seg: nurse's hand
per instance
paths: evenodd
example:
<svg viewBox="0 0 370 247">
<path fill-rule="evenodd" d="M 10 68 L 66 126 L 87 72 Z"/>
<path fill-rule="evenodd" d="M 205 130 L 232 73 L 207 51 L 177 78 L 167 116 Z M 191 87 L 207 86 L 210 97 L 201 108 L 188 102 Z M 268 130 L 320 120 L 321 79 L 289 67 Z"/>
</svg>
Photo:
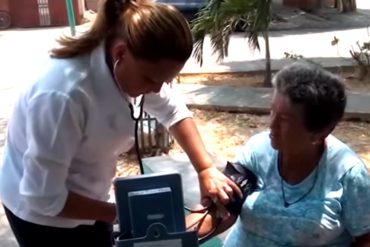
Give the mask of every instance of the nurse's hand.
<svg viewBox="0 0 370 247">
<path fill-rule="evenodd" d="M 198 173 L 199 180 L 201 193 L 201 198 L 211 198 L 212 201 L 217 204 L 222 217 L 224 218 L 229 216 L 228 212 L 224 206 L 233 200 L 233 197 L 237 196 L 242 198 L 242 193 L 238 186 L 215 167 L 213 166 L 203 170 Z"/>
</svg>

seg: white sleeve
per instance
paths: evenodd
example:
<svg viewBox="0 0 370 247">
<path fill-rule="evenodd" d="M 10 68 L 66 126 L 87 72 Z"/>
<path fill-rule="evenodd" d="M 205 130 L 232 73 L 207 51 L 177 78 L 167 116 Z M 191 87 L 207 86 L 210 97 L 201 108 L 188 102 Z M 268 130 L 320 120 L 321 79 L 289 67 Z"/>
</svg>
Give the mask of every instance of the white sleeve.
<svg viewBox="0 0 370 247">
<path fill-rule="evenodd" d="M 188 118 L 193 116 L 186 105 L 182 95 L 176 90 L 169 85 L 165 83 L 162 87 L 159 93 L 153 93 L 145 95 L 144 109 L 146 112 L 155 117 L 168 129 L 176 123 L 183 119 Z"/>
<path fill-rule="evenodd" d="M 77 104 L 71 100 L 68 96 L 60 93 L 53 92 L 49 93 L 44 93 L 30 100 L 27 110 L 26 124 L 27 142 L 27 149 L 23 157 L 24 171 L 20 184 L 20 194 L 24 196 L 26 202 L 31 209 L 42 215 L 55 216 L 63 209 L 68 194 L 68 190 L 66 186 L 66 181 L 70 164 L 82 137 L 82 112 Z"/>
</svg>

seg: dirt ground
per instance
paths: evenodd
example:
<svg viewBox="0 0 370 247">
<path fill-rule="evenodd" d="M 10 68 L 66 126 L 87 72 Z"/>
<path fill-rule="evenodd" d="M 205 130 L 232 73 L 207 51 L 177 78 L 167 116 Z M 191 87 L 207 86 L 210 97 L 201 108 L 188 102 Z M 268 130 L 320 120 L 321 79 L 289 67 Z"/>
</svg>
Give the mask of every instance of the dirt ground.
<svg viewBox="0 0 370 247">
<path fill-rule="evenodd" d="M 208 150 L 222 160 L 226 160 L 233 159 L 235 154 L 240 146 L 253 135 L 261 131 L 268 129 L 269 117 L 267 116 L 260 116 L 248 114 L 232 113 L 221 112 L 192 109 L 197 125 Z M 351 147 L 364 161 L 370 169 L 370 123 L 363 122 L 343 121 L 338 125 L 333 134 Z M 181 150 L 176 144 L 171 151 L 172 153 L 181 152 Z"/>
<path fill-rule="evenodd" d="M 232 160 L 242 144 L 253 135 L 261 131 L 268 129 L 269 117 L 250 114 L 232 113 L 191 109 L 195 120 L 207 149 L 212 154 L 221 161 Z M 370 123 L 358 121 L 343 121 L 338 125 L 333 134 L 352 148 L 360 157 L 370 169 Z M 209 85 L 220 85 L 225 84 L 235 86 L 245 86 L 262 87 L 263 75 L 237 74 L 209 74 L 207 75 L 183 75 L 179 77 L 177 82 L 184 83 L 197 83 Z M 352 71 L 341 72 L 341 76 L 345 79 L 347 89 L 354 92 L 370 93 L 370 78 L 360 81 L 356 79 Z M 125 156 L 119 161 L 118 171 L 118 175 L 133 175 L 138 173 L 138 167 L 135 165 L 136 161 L 136 156 L 129 157 Z M 169 154 L 174 154 L 182 152 L 181 148 L 175 143 L 172 147 Z"/>
<path fill-rule="evenodd" d="M 222 162 L 233 159 L 241 146 L 253 135 L 261 131 L 268 129 L 269 117 L 250 114 L 230 113 L 226 112 L 208 111 L 195 109 L 191 109 L 194 115 L 193 116 L 208 151 L 215 157 Z M 351 147 L 360 157 L 365 163 L 370 171 L 370 123 L 355 121 L 343 121 L 337 127 L 332 134 Z M 129 156 L 124 156 L 119 162 L 117 176 L 134 175 L 138 174 L 138 168 L 136 164 L 136 155 Z M 183 152 L 176 142 L 172 147 L 169 154 L 172 155 Z"/>
<path fill-rule="evenodd" d="M 246 74 L 246 73 L 229 74 L 225 73 L 226 74 L 205 74 L 199 75 L 189 74 L 185 74 L 178 76 L 175 82 L 180 83 L 197 83 L 207 85 L 221 85 L 226 84 L 232 86 L 241 86 L 262 87 L 263 85 L 264 75 L 259 73 L 252 74 L 250 73 Z M 370 93 L 370 75 L 362 80 L 357 80 L 357 71 L 350 69 L 347 69 L 339 71 L 333 71 L 345 79 L 345 83 L 348 90 L 355 92 Z"/>
<path fill-rule="evenodd" d="M 254 134 L 267 129 L 269 120 L 268 116 L 261 116 L 249 114 L 233 113 L 190 109 L 194 112 L 194 117 L 202 137 L 209 152 L 213 154 L 219 160 L 224 161 L 233 159 L 240 146 Z M 338 125 L 333 134 L 346 143 L 360 156 L 370 169 L 370 123 L 357 121 L 343 121 Z M 235 86 L 260 86 L 263 79 L 261 75 L 247 75 L 240 74 L 236 75 L 216 75 L 193 76 L 181 76 L 181 83 L 202 83 L 210 85 L 218 85 L 226 83 Z M 138 174 L 138 167 L 136 164 L 136 157 L 133 155 L 130 156 L 126 155 L 119 159 L 118 166 L 117 176 L 130 175 Z M 370 93 L 370 80 L 360 81 L 353 78 L 351 72 L 344 75 L 351 78 L 346 80 L 347 86 L 349 90 Z M 7 119 L 0 119 L 0 146 L 4 145 L 4 134 L 7 123 Z M 179 146 L 175 143 L 172 147 L 169 154 L 173 154 L 182 152 Z"/>
<path fill-rule="evenodd" d="M 247 114 L 194 110 L 194 119 L 197 123 L 205 143 L 210 152 L 217 154 L 222 159 L 232 159 L 239 146 L 246 141 L 249 137 L 258 132 L 267 129 L 269 120 L 268 116 L 260 116 Z M 338 125 L 333 134 L 346 143 L 357 152 L 367 165 L 370 167 L 370 123 L 357 121 L 343 121 Z M 179 78 L 181 83 L 192 83 L 196 82 L 209 85 L 218 85 L 226 83 L 233 86 L 245 86 L 262 87 L 263 75 L 259 74 L 250 75 L 244 74 L 229 75 L 227 74 L 209 74 L 207 75 L 183 75 Z M 360 80 L 356 79 L 356 71 L 348 69 L 345 71 L 337 71 L 338 74 L 345 79 L 347 90 L 354 92 L 370 93 L 370 77 Z"/>
</svg>

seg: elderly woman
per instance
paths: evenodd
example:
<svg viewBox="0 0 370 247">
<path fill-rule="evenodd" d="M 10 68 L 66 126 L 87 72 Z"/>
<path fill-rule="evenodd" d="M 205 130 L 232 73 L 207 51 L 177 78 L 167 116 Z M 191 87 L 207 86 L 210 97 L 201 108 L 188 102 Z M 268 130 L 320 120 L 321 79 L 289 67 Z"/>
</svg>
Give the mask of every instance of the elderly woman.
<svg viewBox="0 0 370 247">
<path fill-rule="evenodd" d="M 357 246 L 370 246 L 370 177 L 364 164 L 356 154 L 346 145 L 336 138 L 331 133 L 343 115 L 346 104 L 345 88 L 342 79 L 310 63 L 296 62 L 277 73 L 273 81 L 274 91 L 271 108 L 270 131 L 257 134 L 250 139 L 237 157 L 237 161 L 253 172 L 258 177 L 257 188 L 244 202 L 241 213 L 226 239 L 224 247 L 258 246 L 265 247 L 288 246 L 328 246 L 332 247 Z M 233 217 L 222 223 L 218 228 L 224 229 L 233 224 L 237 217 Z M 210 227 L 211 221 L 209 216 L 208 221 L 204 221 L 200 229 L 203 235 Z"/>
<path fill-rule="evenodd" d="M 91 28 L 79 37 L 60 39 L 58 47 L 52 50 L 48 64 L 40 75 L 19 97 L 9 121 L 3 159 L 0 169 L 0 196 L 5 213 L 19 245 L 23 247 L 48 246 L 53 244 L 59 246 L 112 246 L 111 240 L 112 226 L 116 219 L 116 205 L 107 201 L 119 154 L 127 152 L 135 143 L 135 127 L 138 123 L 133 115 L 144 110 L 156 118 L 170 130 L 189 157 L 198 175 L 202 195 L 212 197 L 223 203 L 227 203 L 234 192 L 239 193 L 237 186 L 216 168 L 206 150 L 191 115 L 185 104 L 167 84 L 179 73 L 192 52 L 193 40 L 187 21 L 180 12 L 173 7 L 150 0 L 104 0 Z"/>
</svg>

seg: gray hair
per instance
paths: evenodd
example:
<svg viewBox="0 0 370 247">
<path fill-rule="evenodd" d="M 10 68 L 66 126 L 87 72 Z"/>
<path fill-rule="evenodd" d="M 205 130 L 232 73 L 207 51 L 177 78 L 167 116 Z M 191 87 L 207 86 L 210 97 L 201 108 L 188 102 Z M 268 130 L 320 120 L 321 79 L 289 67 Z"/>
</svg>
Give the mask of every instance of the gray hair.
<svg viewBox="0 0 370 247">
<path fill-rule="evenodd" d="M 334 128 L 335 126 L 343 117 L 346 104 L 346 93 L 343 79 L 317 65 L 310 62 L 305 62 L 299 61 L 285 67 L 276 74 L 273 79 L 273 85 L 277 92 L 289 98 L 292 105 L 298 109 L 302 117 L 303 122 L 307 130 L 314 133 L 322 131 L 328 128 Z"/>
</svg>

